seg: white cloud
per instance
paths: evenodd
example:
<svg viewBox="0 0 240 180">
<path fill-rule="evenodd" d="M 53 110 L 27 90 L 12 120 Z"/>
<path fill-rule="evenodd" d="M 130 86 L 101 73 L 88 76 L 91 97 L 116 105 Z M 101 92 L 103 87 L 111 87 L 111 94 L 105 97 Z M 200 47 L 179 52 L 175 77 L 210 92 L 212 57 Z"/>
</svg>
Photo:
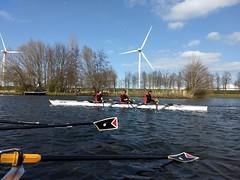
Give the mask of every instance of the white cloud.
<svg viewBox="0 0 240 180">
<path fill-rule="evenodd" d="M 187 45 L 188 47 L 192 47 L 197 46 L 200 44 L 200 40 L 194 40 L 190 41 Z"/>
<path fill-rule="evenodd" d="M 202 62 L 202 63 L 207 64 L 215 63 L 215 62 L 219 61 L 221 54 L 219 53 L 209 52 L 193 51 L 185 51 L 180 54 L 180 57 L 190 60 L 194 59 L 195 58 L 196 58 Z"/>
<path fill-rule="evenodd" d="M 236 4 L 240 3 L 240 0 L 126 0 L 126 1 L 130 7 L 133 7 L 139 5 L 143 6 L 150 7 L 152 12 L 168 22 L 168 27 L 172 29 L 178 29 L 173 27 L 180 27 L 180 25 L 175 25 L 170 23 L 182 22 L 181 28 L 184 26 L 186 21 L 196 18 L 209 15 L 211 13 L 224 8 L 236 5 Z"/>
<path fill-rule="evenodd" d="M 199 60 L 208 67 L 211 73 L 228 71 L 234 74 L 235 73 L 239 72 L 240 68 L 240 60 L 238 61 L 233 61 L 223 62 L 221 59 L 221 53 L 217 52 L 208 52 L 194 51 L 176 52 L 168 49 L 166 50 L 159 50 L 155 56 L 156 57 L 151 58 L 152 60 L 151 59 L 152 64 L 156 70 L 175 72 L 181 71 L 183 67 L 189 63 L 193 58 L 195 58 Z M 137 63 L 135 63 L 135 66 L 137 66 Z"/>
<path fill-rule="evenodd" d="M 236 4 L 240 3 L 240 0 L 183 0 L 185 1 L 181 1 L 176 4 L 171 8 L 169 13 L 165 16 L 166 19 L 170 21 L 184 21 L 192 19 L 198 17 L 205 16 L 209 14 L 218 9 L 219 9 L 235 5 Z"/>
<path fill-rule="evenodd" d="M 232 44 L 240 43 L 240 32 L 234 32 L 227 37 L 228 41 Z"/>
<path fill-rule="evenodd" d="M 220 36 L 219 32 L 210 32 L 209 34 L 208 32 L 207 39 L 211 40 L 216 41 L 221 39 L 221 34 Z"/>
<path fill-rule="evenodd" d="M 11 15 L 7 12 L 3 10 L 0 10 L 0 18 L 1 18 L 12 21 L 15 19 L 11 16 L 13 15 Z"/>
<path fill-rule="evenodd" d="M 144 5 L 148 2 L 145 0 L 126 0 L 127 4 L 131 7 L 133 7 L 139 5 Z"/>
<path fill-rule="evenodd" d="M 218 64 L 212 67 L 210 67 L 210 70 L 216 72 L 222 72 L 226 71 L 233 72 L 239 72 L 240 68 L 240 60 L 238 61 L 234 61 L 226 63 L 220 64 Z"/>
<path fill-rule="evenodd" d="M 180 22 L 172 22 L 168 23 L 168 28 L 171 29 L 181 29 L 184 25 L 184 23 Z"/>
<path fill-rule="evenodd" d="M 154 62 L 152 63 L 155 69 L 161 69 L 166 71 L 170 70 L 171 71 L 179 70 L 184 67 L 183 66 L 187 64 L 187 62 L 186 61 L 181 59 L 177 57 L 172 57 L 168 56 L 170 57 L 163 57 L 155 58 Z"/>
</svg>

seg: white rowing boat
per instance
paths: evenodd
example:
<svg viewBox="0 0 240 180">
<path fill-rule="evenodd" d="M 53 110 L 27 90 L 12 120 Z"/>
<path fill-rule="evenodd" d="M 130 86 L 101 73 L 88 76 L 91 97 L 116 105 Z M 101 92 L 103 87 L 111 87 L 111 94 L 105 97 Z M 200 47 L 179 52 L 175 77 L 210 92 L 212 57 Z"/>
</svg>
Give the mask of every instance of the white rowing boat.
<svg viewBox="0 0 240 180">
<path fill-rule="evenodd" d="M 121 104 L 103 103 L 93 103 L 88 101 L 84 101 L 66 100 L 49 100 L 50 104 L 54 106 L 75 106 L 94 107 L 103 107 L 122 108 L 128 108 L 147 109 L 166 110 L 171 110 L 190 111 L 194 111 L 207 112 L 208 108 L 207 106 L 202 106 L 184 105 L 171 104 L 163 105 L 150 105 L 140 104 L 142 105 L 134 104 Z"/>
</svg>

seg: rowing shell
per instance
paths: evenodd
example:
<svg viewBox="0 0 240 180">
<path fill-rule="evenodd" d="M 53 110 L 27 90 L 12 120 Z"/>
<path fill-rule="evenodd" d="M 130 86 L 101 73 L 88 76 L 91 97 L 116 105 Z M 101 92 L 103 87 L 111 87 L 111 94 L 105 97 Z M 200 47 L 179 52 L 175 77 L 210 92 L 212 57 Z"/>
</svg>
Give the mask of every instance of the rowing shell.
<svg viewBox="0 0 240 180">
<path fill-rule="evenodd" d="M 129 104 L 121 104 L 103 103 L 93 103 L 88 101 L 84 101 L 66 100 L 49 100 L 50 104 L 54 106 L 76 106 L 95 107 L 103 107 L 122 108 L 129 108 L 146 109 L 169 110 L 192 111 L 196 111 L 207 112 L 208 108 L 207 106 L 202 106 L 184 105 L 175 105 L 177 104 L 169 105 L 147 105 Z"/>
</svg>

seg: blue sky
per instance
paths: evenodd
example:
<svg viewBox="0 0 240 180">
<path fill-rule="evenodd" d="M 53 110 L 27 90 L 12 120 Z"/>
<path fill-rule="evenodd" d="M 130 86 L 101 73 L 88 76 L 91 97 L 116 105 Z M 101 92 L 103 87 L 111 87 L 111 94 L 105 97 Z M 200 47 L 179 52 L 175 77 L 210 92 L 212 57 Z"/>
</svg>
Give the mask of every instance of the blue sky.
<svg viewBox="0 0 240 180">
<path fill-rule="evenodd" d="M 240 13 L 240 0 L 134 0 L 45 0 L 0 0 L 1 4 L 0 9 L 0 29 L 7 47 L 14 49 L 31 39 L 40 40 L 49 44 L 60 42 L 67 44 L 70 36 L 76 37 L 80 46 L 87 45 L 96 50 L 103 50 L 108 54 L 108 59 L 118 74 L 119 78 L 123 78 L 125 71 L 137 72 L 137 67 L 138 59 L 137 54 L 132 54 L 120 55 L 120 53 L 129 50 L 135 49 L 140 47 L 151 25 L 153 27 L 143 51 L 156 70 L 160 70 L 164 72 L 171 72 L 180 71 L 186 63 L 190 62 L 193 56 L 197 57 L 208 67 L 211 72 L 220 72 L 227 71 L 231 72 L 233 76 L 240 71 L 240 25 L 239 21 Z M 147 63 L 142 60 L 142 70 L 151 71 Z"/>
</svg>

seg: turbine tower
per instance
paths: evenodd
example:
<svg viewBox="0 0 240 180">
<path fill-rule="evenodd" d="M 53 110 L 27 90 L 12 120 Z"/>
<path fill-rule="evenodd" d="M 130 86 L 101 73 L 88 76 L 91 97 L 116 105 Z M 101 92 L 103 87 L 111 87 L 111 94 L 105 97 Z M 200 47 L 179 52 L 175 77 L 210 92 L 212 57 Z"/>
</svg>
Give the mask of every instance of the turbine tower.
<svg viewBox="0 0 240 180">
<path fill-rule="evenodd" d="M 17 54 L 22 52 L 16 51 L 11 51 L 7 50 L 2 36 L 0 33 L 0 35 L 3 47 L 3 50 L 0 51 L 3 53 L 2 66 L 2 74 L 1 85 L 4 86 L 5 86 L 5 73 L 6 69 L 5 71 L 6 65 L 6 58 L 7 54 Z"/>
<path fill-rule="evenodd" d="M 151 26 L 142 44 L 140 48 L 133 50 L 131 50 L 126 52 L 120 53 L 122 54 L 126 54 L 133 53 L 137 52 L 138 54 L 138 78 L 139 90 L 141 87 L 141 58 L 143 57 L 148 64 L 152 69 L 153 71 L 154 69 L 153 67 L 143 52 L 143 49 L 150 33 L 152 28 L 152 26 Z"/>
</svg>

